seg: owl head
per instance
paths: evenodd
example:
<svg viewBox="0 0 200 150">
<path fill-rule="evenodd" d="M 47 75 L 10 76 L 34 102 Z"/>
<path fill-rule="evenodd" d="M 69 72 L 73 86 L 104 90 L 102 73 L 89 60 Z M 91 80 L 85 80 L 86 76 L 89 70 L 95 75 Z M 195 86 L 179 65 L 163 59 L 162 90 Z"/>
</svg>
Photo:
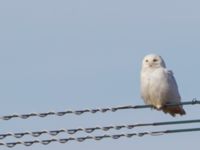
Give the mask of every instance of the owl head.
<svg viewBox="0 0 200 150">
<path fill-rule="evenodd" d="M 145 56 L 142 63 L 142 68 L 158 68 L 162 67 L 165 68 L 166 66 L 164 61 L 161 56 L 154 54 L 150 54 L 146 56 Z"/>
</svg>

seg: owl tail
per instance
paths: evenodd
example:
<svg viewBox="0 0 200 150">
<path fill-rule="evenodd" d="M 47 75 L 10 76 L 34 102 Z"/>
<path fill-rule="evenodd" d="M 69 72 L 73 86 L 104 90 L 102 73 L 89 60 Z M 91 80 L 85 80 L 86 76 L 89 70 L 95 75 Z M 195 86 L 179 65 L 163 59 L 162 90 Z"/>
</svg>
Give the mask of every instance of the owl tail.
<svg viewBox="0 0 200 150">
<path fill-rule="evenodd" d="M 176 114 L 185 115 L 186 113 L 184 109 L 183 110 L 182 106 L 173 106 L 169 107 L 163 107 L 162 109 L 164 113 L 168 113 L 174 117 Z"/>
</svg>

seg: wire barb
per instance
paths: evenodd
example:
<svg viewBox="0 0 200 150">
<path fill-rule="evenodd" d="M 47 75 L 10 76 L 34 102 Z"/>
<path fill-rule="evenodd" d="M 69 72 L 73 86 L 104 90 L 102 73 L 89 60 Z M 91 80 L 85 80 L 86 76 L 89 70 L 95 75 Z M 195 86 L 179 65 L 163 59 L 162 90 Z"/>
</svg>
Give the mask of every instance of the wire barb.
<svg viewBox="0 0 200 150">
<path fill-rule="evenodd" d="M 185 129 L 176 129 L 172 130 L 158 131 L 147 132 L 131 133 L 124 133 L 111 135 L 107 134 L 98 136 L 92 136 L 76 137 L 72 137 L 60 139 L 53 138 L 53 139 L 42 140 L 24 141 L 11 142 L 9 143 L 0 142 L 0 146 L 5 146 L 11 148 L 15 147 L 17 145 L 32 146 L 34 144 L 38 144 L 38 143 L 43 145 L 47 145 L 51 143 L 58 142 L 62 144 L 66 143 L 70 141 L 85 142 L 83 141 L 90 140 L 95 140 L 97 141 L 108 138 L 113 139 L 118 139 L 124 137 L 128 138 L 132 138 L 134 136 L 142 137 L 146 135 L 157 136 L 163 135 L 165 134 L 176 133 L 189 132 L 200 131 L 200 128 L 189 128 Z"/>
<path fill-rule="evenodd" d="M 136 109 L 151 108 L 155 108 L 151 105 L 134 105 L 136 106 L 130 105 L 128 105 L 126 106 L 111 107 L 107 108 L 97 108 L 91 109 L 75 110 L 76 111 L 69 110 L 57 112 L 53 111 L 48 112 L 36 113 L 30 113 L 24 114 L 18 115 L 20 114 L 14 114 L 10 115 L 0 116 L 0 120 L 10 120 L 16 118 L 27 119 L 32 117 L 36 117 L 44 118 L 48 116 L 63 116 L 69 114 L 81 115 L 85 113 L 89 113 L 94 114 L 98 112 L 104 113 L 109 112 L 115 112 L 121 110 Z M 200 104 L 200 100 L 197 100 L 195 97 L 192 101 L 184 102 L 177 104 L 167 104 L 166 107 L 170 107 L 180 105 L 191 105 Z"/>
<path fill-rule="evenodd" d="M 132 129 L 136 127 L 154 126 L 172 125 L 179 124 L 199 123 L 200 123 L 200 119 L 195 119 L 197 120 L 190 120 L 172 121 L 162 122 L 144 123 L 133 124 L 125 125 L 113 125 L 100 127 L 100 126 L 84 128 L 66 129 L 62 129 L 47 131 L 48 130 L 38 131 L 34 131 L 30 132 L 30 131 L 18 133 L 8 133 L 0 134 L 0 140 L 7 138 L 5 137 L 10 137 L 21 138 L 25 136 L 26 135 L 30 135 L 33 137 L 38 137 L 44 134 L 47 134 L 51 136 L 55 136 L 61 133 L 66 133 L 70 135 L 75 134 L 82 131 L 86 133 L 91 133 L 97 130 L 100 130 L 106 132 L 112 129 L 115 130 L 128 129 Z M 140 133 L 140 136 L 143 136 L 143 134 L 141 135 Z"/>
</svg>

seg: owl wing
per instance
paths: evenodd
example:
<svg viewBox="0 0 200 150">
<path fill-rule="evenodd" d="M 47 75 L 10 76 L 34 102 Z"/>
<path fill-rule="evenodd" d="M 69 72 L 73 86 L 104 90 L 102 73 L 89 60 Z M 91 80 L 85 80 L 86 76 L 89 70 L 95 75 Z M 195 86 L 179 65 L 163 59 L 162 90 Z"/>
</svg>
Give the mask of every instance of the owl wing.
<svg viewBox="0 0 200 150">
<path fill-rule="evenodd" d="M 176 104 L 180 103 L 181 99 L 178 89 L 178 87 L 172 71 L 170 70 L 166 70 L 167 74 L 167 77 L 169 88 L 167 96 L 168 98 L 167 103 L 170 104 Z M 184 115 L 185 113 L 184 108 L 183 110 L 182 106 L 174 106 L 172 107 L 164 107 L 163 110 L 165 113 L 169 113 L 173 116 L 175 116 L 177 114 Z"/>
<path fill-rule="evenodd" d="M 172 71 L 171 70 L 167 70 L 166 68 L 167 78 L 168 83 L 169 87 L 169 90 L 168 95 L 169 93 L 168 97 L 169 95 L 169 102 L 172 101 L 174 103 L 180 103 L 180 100 L 181 98 L 179 93 L 177 84 L 174 76 Z"/>
</svg>

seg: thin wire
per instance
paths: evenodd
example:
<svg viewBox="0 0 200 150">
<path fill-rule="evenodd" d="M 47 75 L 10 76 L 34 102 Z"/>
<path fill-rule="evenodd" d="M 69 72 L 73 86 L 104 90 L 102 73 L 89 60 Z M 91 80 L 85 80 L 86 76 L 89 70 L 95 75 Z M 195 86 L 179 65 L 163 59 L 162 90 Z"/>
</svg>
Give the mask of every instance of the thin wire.
<svg viewBox="0 0 200 150">
<path fill-rule="evenodd" d="M 0 120 L 10 120 L 14 118 L 16 118 L 27 119 L 33 117 L 37 117 L 35 116 L 42 118 L 49 116 L 63 116 L 69 114 L 81 115 L 85 113 L 89 113 L 94 114 L 98 112 L 104 113 L 109 112 L 115 112 L 120 110 L 133 109 L 153 108 L 155 108 L 151 105 L 134 105 L 136 106 L 131 105 L 127 105 L 125 106 L 112 107 L 104 108 L 88 109 L 78 110 L 72 111 L 74 110 L 69 110 L 57 112 L 53 111 L 48 112 L 36 113 L 18 114 L 14 114 L 10 115 L 0 116 Z M 196 99 L 191 100 L 193 101 L 184 102 L 177 104 L 167 104 L 166 107 L 178 106 L 179 105 L 191 105 L 200 104 L 200 101 Z"/>
<path fill-rule="evenodd" d="M 32 132 L 30 131 L 18 133 L 11 133 L 11 132 L 3 134 L 0 134 L 0 138 L 1 140 L 11 136 L 17 138 L 21 138 L 25 136 L 26 135 L 30 135 L 33 137 L 38 137 L 44 134 L 47 134 L 51 136 L 55 136 L 61 133 L 66 133 L 71 135 L 76 133 L 82 131 L 86 133 L 91 133 L 97 130 L 105 131 L 106 132 L 112 129 L 116 130 L 127 129 L 132 129 L 136 127 L 153 126 L 159 126 L 168 125 L 181 124 L 198 123 L 200 123 L 200 119 L 195 119 L 197 120 L 191 120 L 173 121 L 162 122 L 144 123 L 133 124 L 125 125 L 118 125 L 102 126 L 104 127 L 99 126 L 86 128 L 66 129 L 52 130 L 50 131 L 46 130 L 40 131 L 36 131 Z"/>
<path fill-rule="evenodd" d="M 53 139 L 42 140 L 24 141 L 10 142 L 8 143 L 0 142 L 0 146 L 5 146 L 11 148 L 15 147 L 17 145 L 31 146 L 38 143 L 40 144 L 47 145 L 51 143 L 58 142 L 63 144 L 68 142 L 71 141 L 83 142 L 87 140 L 92 140 L 92 139 L 97 141 L 108 138 L 113 139 L 118 139 L 123 137 L 132 138 L 133 136 L 137 136 L 142 137 L 145 135 L 158 136 L 166 134 L 174 133 L 191 132 L 200 131 L 200 128 L 188 128 L 186 129 L 176 129 L 172 130 L 158 131 L 147 132 L 131 133 L 126 133 L 110 135 L 108 134 L 97 136 L 92 136 L 76 137 L 72 137 L 60 139 L 53 138 Z"/>
</svg>

